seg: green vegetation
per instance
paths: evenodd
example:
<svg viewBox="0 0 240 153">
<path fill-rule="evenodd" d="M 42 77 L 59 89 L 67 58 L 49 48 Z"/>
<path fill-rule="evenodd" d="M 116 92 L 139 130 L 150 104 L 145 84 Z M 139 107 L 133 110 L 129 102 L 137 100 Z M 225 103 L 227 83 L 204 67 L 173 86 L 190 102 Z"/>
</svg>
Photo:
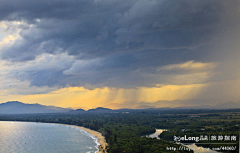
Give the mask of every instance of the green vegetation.
<svg viewBox="0 0 240 153">
<path fill-rule="evenodd" d="M 191 115 L 187 117 L 183 117 L 179 119 L 174 120 L 175 127 L 170 127 L 168 128 L 169 130 L 162 133 L 160 136 L 161 139 L 169 141 L 174 141 L 174 136 L 184 137 L 186 134 L 186 136 L 197 137 L 203 137 L 207 136 L 207 140 L 203 140 L 196 143 L 197 146 L 201 146 L 206 148 L 210 148 L 210 149 L 223 146 L 227 147 L 232 146 L 236 146 L 237 149 L 233 151 L 224 148 L 220 151 L 223 152 L 239 152 L 238 143 L 239 145 L 239 133 L 240 113 L 238 112 L 223 112 L 219 111 L 218 113 L 200 113 Z M 195 143 L 195 141 L 180 141 L 183 142 L 191 142 Z M 236 141 L 231 139 L 235 137 L 236 135 Z M 230 144 L 225 144 L 227 143 L 232 143 Z M 236 144 L 231 144 L 234 143 Z"/>
<path fill-rule="evenodd" d="M 109 145 L 108 152 L 111 153 L 151 153 L 172 152 L 176 153 L 193 152 L 193 151 L 180 150 L 176 151 L 165 150 L 168 147 L 174 147 L 179 148 L 181 145 L 168 142 L 173 140 L 174 136 L 182 136 L 186 135 L 189 136 L 212 135 L 237 135 L 237 144 L 238 142 L 240 120 L 240 115 L 239 110 L 170 110 L 143 110 L 139 111 L 133 111 L 127 114 L 123 113 L 112 113 L 90 114 L 42 114 L 20 115 L 4 115 L 0 116 L 0 120 L 5 121 L 20 121 L 35 122 L 58 123 L 77 125 L 82 126 L 101 132 L 105 137 Z M 169 129 L 161 135 L 162 140 L 147 138 L 144 136 L 155 132 L 155 128 Z M 220 145 L 206 145 L 203 147 L 215 147 Z M 234 152 L 238 152 L 238 144 L 237 148 Z M 199 117 L 190 117 L 192 116 L 201 116 Z"/>
</svg>

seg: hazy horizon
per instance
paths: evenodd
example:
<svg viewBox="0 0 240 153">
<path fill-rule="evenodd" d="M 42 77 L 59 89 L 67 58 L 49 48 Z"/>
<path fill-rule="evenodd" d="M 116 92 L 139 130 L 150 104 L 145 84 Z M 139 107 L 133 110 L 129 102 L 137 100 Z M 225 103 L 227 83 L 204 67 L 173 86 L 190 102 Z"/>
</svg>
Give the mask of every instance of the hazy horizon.
<svg viewBox="0 0 240 153">
<path fill-rule="evenodd" d="M 85 110 L 100 107 L 115 109 L 126 108 L 163 107 L 195 107 L 204 105 L 219 106 L 226 103 L 233 102 L 240 106 L 240 48 L 239 44 L 240 36 L 240 2 L 236 0 L 231 1 L 219 0 L 183 0 L 179 1 L 157 0 L 146 1 L 142 0 L 104 0 L 60 1 L 56 0 L 48 1 L 15 0 L 11 1 L 2 0 L 0 10 L 0 104 L 9 101 L 19 101 L 31 104 L 36 103 L 66 108 L 81 108 Z"/>
</svg>

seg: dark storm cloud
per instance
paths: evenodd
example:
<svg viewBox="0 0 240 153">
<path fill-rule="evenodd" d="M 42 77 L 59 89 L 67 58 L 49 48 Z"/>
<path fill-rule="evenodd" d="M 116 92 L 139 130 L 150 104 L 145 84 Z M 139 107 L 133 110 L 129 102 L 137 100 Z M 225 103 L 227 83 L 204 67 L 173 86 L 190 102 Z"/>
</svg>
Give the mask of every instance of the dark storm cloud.
<svg viewBox="0 0 240 153">
<path fill-rule="evenodd" d="M 217 1 L 193 1 L 159 1 L 154 0 L 148 1 L 137 0 L 127 1 L 89 1 L 85 0 L 77 1 L 26 1 L 5 1 L 1 2 L 0 11 L 0 19 L 10 21 L 23 21 L 33 26 L 23 28 L 19 27 L 20 31 L 21 40 L 17 40 L 13 47 L 6 48 L 2 54 L 2 59 L 11 59 L 19 61 L 34 59 L 36 56 L 45 52 L 53 54 L 60 52 L 66 52 L 70 55 L 78 56 L 78 58 L 93 58 L 117 52 L 124 52 L 129 51 L 136 52 L 142 50 L 153 50 L 159 52 L 159 50 L 184 48 L 188 49 L 205 43 L 205 38 L 213 32 L 220 20 L 222 9 L 221 2 Z"/>
<path fill-rule="evenodd" d="M 176 1 L 162 0 L 151 0 L 147 1 L 143 0 L 82 0 L 78 1 L 74 0 L 66 1 L 49 0 L 33 1 L 29 0 L 13 1 L 2 0 L 0 7 L 0 21 L 20 21 L 20 24 L 9 25 L 9 30 L 13 29 L 20 30 L 19 34 L 21 37 L 15 40 L 14 44 L 3 48 L 0 53 L 1 59 L 16 62 L 30 61 L 35 59 L 45 53 L 56 55 L 56 54 L 65 53 L 75 58 L 75 63 L 71 66 L 60 70 L 50 69 L 43 70 L 36 72 L 34 76 L 29 77 L 32 86 L 85 86 L 101 87 L 105 86 L 120 87 L 152 86 L 157 83 L 164 83 L 165 77 L 159 78 L 158 68 L 164 65 L 176 63 L 183 63 L 191 60 L 209 62 L 207 56 L 208 52 L 211 52 L 209 45 L 213 41 L 212 36 L 224 26 L 222 19 L 226 10 L 230 8 L 225 5 L 227 2 L 219 0 L 201 0 L 197 1 L 189 0 Z M 236 9 L 238 3 L 232 2 L 229 6 Z"/>
</svg>

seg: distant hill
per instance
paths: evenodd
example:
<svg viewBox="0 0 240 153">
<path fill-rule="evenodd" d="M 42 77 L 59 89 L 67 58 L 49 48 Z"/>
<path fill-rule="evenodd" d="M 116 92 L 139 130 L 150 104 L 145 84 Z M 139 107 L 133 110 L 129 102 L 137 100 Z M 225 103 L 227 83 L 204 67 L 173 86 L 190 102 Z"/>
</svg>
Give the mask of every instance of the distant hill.
<svg viewBox="0 0 240 153">
<path fill-rule="evenodd" d="M 222 103 L 214 105 L 203 105 L 192 107 L 176 107 L 176 109 L 238 109 L 240 108 L 240 104 L 233 102 L 228 102 L 226 103 Z"/>
<path fill-rule="evenodd" d="M 116 111 L 117 110 L 113 110 L 108 108 L 99 107 L 95 109 L 90 109 L 86 112 L 91 113 L 111 113 Z"/>
<path fill-rule="evenodd" d="M 80 114 L 85 113 L 87 112 L 83 109 L 78 109 L 74 110 L 71 110 L 67 113 L 74 114 Z"/>
<path fill-rule="evenodd" d="M 219 109 L 227 109 L 233 108 L 237 109 L 235 108 L 240 108 L 240 106 L 239 102 L 229 102 L 225 103 L 221 103 L 214 106 L 214 108 Z"/>
<path fill-rule="evenodd" d="M 44 113 L 65 113 L 70 111 L 71 109 L 64 108 L 52 106 L 48 106 L 37 104 L 26 104 L 21 102 L 15 101 L 11 101 L 4 103 L 0 104 L 0 114 L 27 114 Z"/>
</svg>

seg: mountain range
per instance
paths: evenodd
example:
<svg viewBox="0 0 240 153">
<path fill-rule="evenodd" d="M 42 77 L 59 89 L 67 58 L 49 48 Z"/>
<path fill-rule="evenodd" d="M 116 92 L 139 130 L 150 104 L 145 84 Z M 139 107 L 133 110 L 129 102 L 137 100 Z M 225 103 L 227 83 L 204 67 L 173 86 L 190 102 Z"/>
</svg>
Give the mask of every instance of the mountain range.
<svg viewBox="0 0 240 153">
<path fill-rule="evenodd" d="M 52 106 L 48 106 L 37 104 L 26 104 L 21 102 L 15 101 L 11 101 L 4 103 L 0 104 L 0 114 L 25 114 L 42 113 L 65 113 L 70 111 L 71 109 L 64 108 Z"/>
<path fill-rule="evenodd" d="M 167 108 L 169 107 L 163 108 L 150 108 L 150 107 L 139 109 L 127 109 L 129 108 L 114 110 L 107 108 L 99 107 L 95 109 L 90 109 L 86 111 L 82 109 L 76 109 L 76 110 L 68 108 L 64 108 L 52 106 L 47 106 L 39 104 L 28 104 L 16 101 L 10 101 L 5 103 L 0 104 L 0 114 L 27 114 L 46 113 L 66 113 L 75 114 L 92 113 L 90 114 L 99 113 L 117 113 L 121 112 L 122 113 L 134 111 L 149 110 L 167 110 L 186 109 L 234 109 L 239 109 L 240 105 L 236 103 L 232 102 L 225 103 L 219 104 L 213 106 L 209 105 L 204 105 L 196 107 L 183 107 Z"/>
</svg>

